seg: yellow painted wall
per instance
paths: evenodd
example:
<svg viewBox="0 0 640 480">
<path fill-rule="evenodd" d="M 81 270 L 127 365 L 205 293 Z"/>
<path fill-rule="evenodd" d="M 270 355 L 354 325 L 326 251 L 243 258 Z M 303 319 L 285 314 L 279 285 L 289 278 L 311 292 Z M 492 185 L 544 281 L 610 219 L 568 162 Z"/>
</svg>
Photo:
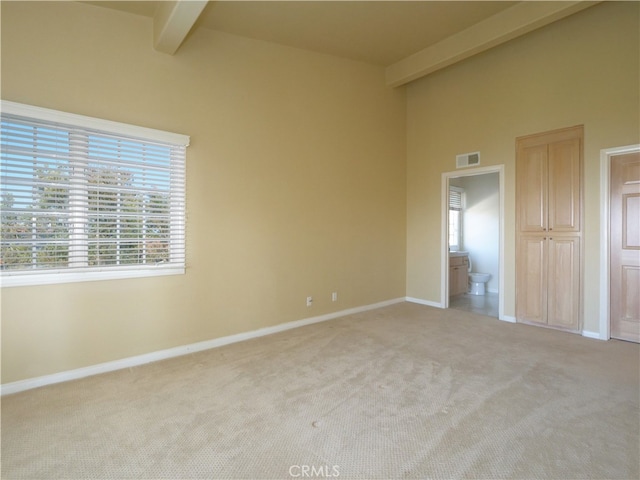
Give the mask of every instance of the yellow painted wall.
<svg viewBox="0 0 640 480">
<path fill-rule="evenodd" d="M 481 150 L 483 166 L 504 164 L 506 177 L 505 240 L 505 315 L 514 316 L 515 164 L 514 143 L 517 136 L 579 124 L 585 124 L 585 330 L 597 332 L 599 257 L 599 149 L 640 142 L 638 2 L 604 3 L 415 82 L 402 89 L 385 88 L 383 68 L 202 29 L 195 31 L 174 57 L 152 51 L 152 20 L 73 2 L 2 2 L 2 99 L 191 135 L 187 185 L 187 273 L 183 276 L 2 289 L 2 383 L 45 375 L 405 296 L 440 302 L 441 237 L 440 226 L 441 173 L 455 170 L 455 154 Z M 305 307 L 305 296 L 314 295 L 314 307 Z M 339 302 L 330 303 L 330 292 L 339 291 Z"/>
<path fill-rule="evenodd" d="M 581 124 L 585 125 L 584 200 L 585 216 L 584 231 L 584 331 L 599 332 L 600 178 L 600 149 L 640 143 L 639 99 L 640 81 L 639 2 L 605 2 L 482 54 L 414 82 L 407 87 L 407 175 L 408 202 L 407 223 L 407 296 L 440 303 L 441 290 L 440 279 L 442 243 L 439 225 L 441 221 L 441 177 L 443 172 L 455 171 L 455 154 L 480 151 L 482 166 L 505 164 L 505 316 L 515 316 L 515 137 Z"/>
<path fill-rule="evenodd" d="M 405 296 L 406 228 L 406 160 L 405 91 L 385 87 L 383 68 L 202 29 L 192 34 L 174 57 L 152 50 L 152 19 L 73 2 L 2 2 L 2 99 L 191 135 L 187 164 L 187 274 L 179 276 L 2 289 L 2 383 L 46 375 Z M 305 296 L 314 296 L 314 306 L 306 308 Z M 339 293 L 338 303 L 329 301 L 333 290 Z"/>
</svg>

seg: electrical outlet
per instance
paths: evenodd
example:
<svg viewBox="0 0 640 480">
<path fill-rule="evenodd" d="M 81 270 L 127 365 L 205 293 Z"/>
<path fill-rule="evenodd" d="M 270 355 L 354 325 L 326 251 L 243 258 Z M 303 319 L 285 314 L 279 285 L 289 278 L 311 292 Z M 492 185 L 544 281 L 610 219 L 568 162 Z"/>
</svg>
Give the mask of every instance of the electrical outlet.
<svg viewBox="0 0 640 480">
<path fill-rule="evenodd" d="M 314 299 L 310 296 L 309 295 L 306 299 L 306 306 L 308 307 L 312 306 L 313 300 Z"/>
<path fill-rule="evenodd" d="M 338 299 L 338 293 L 336 292 L 332 292 L 331 297 L 332 302 L 336 302 Z"/>
</svg>

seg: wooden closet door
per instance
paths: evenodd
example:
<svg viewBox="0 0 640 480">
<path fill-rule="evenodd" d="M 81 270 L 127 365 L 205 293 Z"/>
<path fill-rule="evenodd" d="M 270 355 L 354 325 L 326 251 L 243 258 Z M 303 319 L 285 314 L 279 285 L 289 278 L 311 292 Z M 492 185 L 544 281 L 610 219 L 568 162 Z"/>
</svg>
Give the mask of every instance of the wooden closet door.
<svg viewBox="0 0 640 480">
<path fill-rule="evenodd" d="M 573 331 L 579 331 L 580 267 L 580 238 L 573 236 L 553 236 L 548 239 L 548 282 L 547 305 L 547 325 Z"/>
<path fill-rule="evenodd" d="M 518 138 L 516 142 L 516 224 L 517 232 L 516 255 L 516 319 L 523 322 L 534 323 L 570 331 L 579 331 L 581 324 L 581 291 L 582 287 L 581 248 L 581 209 L 582 195 L 581 191 L 583 132 L 583 126 L 577 126 Z"/>
</svg>

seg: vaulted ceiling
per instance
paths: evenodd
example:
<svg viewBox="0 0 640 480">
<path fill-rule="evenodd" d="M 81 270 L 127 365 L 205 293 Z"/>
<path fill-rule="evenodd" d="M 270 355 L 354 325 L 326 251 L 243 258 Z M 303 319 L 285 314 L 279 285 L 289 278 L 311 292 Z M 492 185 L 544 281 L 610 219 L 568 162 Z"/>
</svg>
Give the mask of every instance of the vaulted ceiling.
<svg viewBox="0 0 640 480">
<path fill-rule="evenodd" d="M 533 1 L 308 1 L 224 1 L 183 0 L 179 1 L 93 1 L 83 2 L 103 7 L 112 8 L 152 18 L 154 22 L 154 45 L 157 50 L 174 55 L 190 31 L 199 28 L 207 28 L 385 66 L 388 84 L 394 86 L 403 84 L 588 7 L 599 2 L 577 1 L 558 2 Z"/>
</svg>

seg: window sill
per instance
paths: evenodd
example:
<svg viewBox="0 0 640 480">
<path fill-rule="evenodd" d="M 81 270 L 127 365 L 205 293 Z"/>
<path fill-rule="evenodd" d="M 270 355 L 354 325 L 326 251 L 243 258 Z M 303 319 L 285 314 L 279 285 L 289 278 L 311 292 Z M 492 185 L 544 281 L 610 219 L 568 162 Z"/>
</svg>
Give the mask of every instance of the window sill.
<svg viewBox="0 0 640 480">
<path fill-rule="evenodd" d="M 19 287 L 58 284 L 108 280 L 116 280 L 171 275 L 179 275 L 185 273 L 185 267 L 156 267 L 158 268 L 138 269 L 126 269 L 78 272 L 60 271 L 50 271 L 46 273 L 41 272 L 32 274 L 15 274 L 4 275 L 0 277 L 0 287 Z"/>
</svg>

